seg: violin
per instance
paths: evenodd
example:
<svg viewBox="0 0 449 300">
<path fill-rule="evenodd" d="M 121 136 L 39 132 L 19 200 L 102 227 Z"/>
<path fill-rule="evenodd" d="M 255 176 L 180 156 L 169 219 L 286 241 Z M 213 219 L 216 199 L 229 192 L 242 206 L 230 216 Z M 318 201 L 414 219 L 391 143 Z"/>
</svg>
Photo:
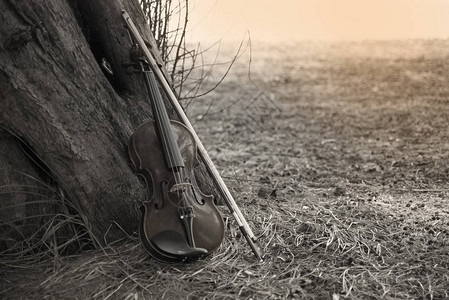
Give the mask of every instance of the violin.
<svg viewBox="0 0 449 300">
<path fill-rule="evenodd" d="M 143 216 L 140 223 L 140 236 L 143 244 L 150 255 L 157 259 L 167 261 L 182 261 L 207 255 L 219 247 L 224 237 L 224 225 L 222 217 L 213 201 L 213 196 L 206 195 L 199 190 L 194 174 L 193 169 L 197 146 L 194 138 L 188 129 L 181 123 L 169 120 L 166 110 L 153 73 L 145 61 L 140 61 L 140 65 L 150 97 L 154 120 L 148 121 L 140 125 L 130 138 L 128 149 L 131 160 L 139 173 L 151 187 L 152 192 L 149 200 L 143 202 L 142 208 Z"/>
<path fill-rule="evenodd" d="M 263 259 L 264 252 L 256 237 L 250 228 L 244 217 L 184 112 L 175 95 L 143 39 L 126 11 L 122 11 L 122 17 L 134 43 L 144 54 L 138 61 L 139 67 L 144 76 L 152 107 L 154 120 L 148 121 L 140 125 L 130 138 L 128 149 L 131 160 L 138 172 L 145 180 L 150 191 L 150 199 L 143 202 L 142 209 L 143 215 L 139 229 L 142 243 L 151 256 L 162 261 L 182 261 L 199 258 L 208 255 L 219 247 L 224 237 L 224 224 L 221 216 L 214 204 L 213 197 L 202 193 L 198 187 L 193 170 L 193 164 L 197 155 L 201 158 L 218 191 L 219 192 L 254 254 L 259 260 Z M 169 120 L 158 86 L 159 82 L 176 112 L 181 122 Z"/>
</svg>

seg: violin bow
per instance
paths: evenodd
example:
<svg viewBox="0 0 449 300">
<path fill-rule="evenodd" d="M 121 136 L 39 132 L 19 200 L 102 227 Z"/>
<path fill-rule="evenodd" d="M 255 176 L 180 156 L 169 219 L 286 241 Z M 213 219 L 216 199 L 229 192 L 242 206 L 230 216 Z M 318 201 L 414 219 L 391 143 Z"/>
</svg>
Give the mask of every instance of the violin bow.
<svg viewBox="0 0 449 300">
<path fill-rule="evenodd" d="M 259 260 L 263 261 L 264 252 L 256 237 L 252 231 L 223 180 L 208 154 L 205 148 L 195 131 L 167 80 L 163 73 L 160 69 L 155 59 L 147 47 L 145 42 L 139 33 L 128 13 L 124 9 L 122 12 L 122 17 L 134 41 L 138 44 L 160 84 L 161 84 L 182 123 L 189 129 L 193 136 L 198 148 L 198 152 L 208 171 L 231 213 L 236 221 L 242 233 L 254 254 Z"/>
</svg>

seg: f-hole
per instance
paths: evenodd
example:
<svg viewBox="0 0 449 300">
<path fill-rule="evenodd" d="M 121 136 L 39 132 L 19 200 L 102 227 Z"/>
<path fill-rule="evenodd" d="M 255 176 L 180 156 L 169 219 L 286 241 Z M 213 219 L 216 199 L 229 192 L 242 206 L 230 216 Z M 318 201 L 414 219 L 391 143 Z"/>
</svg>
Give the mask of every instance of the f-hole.
<svg viewBox="0 0 449 300">
<path fill-rule="evenodd" d="M 159 198 L 157 199 L 156 200 L 154 206 L 157 209 L 161 209 L 164 205 L 166 198 L 168 194 L 168 182 L 169 181 L 165 180 L 161 182 L 161 194 Z"/>
<path fill-rule="evenodd" d="M 193 196 L 194 196 L 195 200 L 198 204 L 203 205 L 205 204 L 205 200 L 201 198 L 202 199 L 198 199 L 197 195 L 194 188 L 192 184 L 191 183 L 191 188 Z"/>
</svg>

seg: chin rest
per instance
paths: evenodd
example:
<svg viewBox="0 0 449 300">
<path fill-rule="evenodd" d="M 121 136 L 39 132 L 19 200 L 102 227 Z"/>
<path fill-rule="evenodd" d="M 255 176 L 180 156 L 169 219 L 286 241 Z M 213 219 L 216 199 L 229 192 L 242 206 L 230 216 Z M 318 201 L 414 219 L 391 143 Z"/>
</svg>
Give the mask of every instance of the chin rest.
<svg viewBox="0 0 449 300">
<path fill-rule="evenodd" d="M 151 239 L 152 243 L 156 246 L 158 250 L 177 256 L 192 257 L 203 255 L 209 252 L 205 249 L 201 248 L 191 247 L 190 246 L 185 239 L 179 232 L 171 230 L 165 230 L 157 234 Z"/>
</svg>

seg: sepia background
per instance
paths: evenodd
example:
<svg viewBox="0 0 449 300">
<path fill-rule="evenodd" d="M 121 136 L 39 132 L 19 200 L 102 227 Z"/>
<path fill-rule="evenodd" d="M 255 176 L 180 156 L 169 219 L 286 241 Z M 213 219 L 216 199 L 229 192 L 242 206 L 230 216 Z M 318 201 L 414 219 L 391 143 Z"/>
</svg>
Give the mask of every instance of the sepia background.
<svg viewBox="0 0 449 300">
<path fill-rule="evenodd" d="M 218 38 L 227 41 L 239 41 L 248 30 L 253 40 L 274 41 L 311 40 L 343 40 L 427 38 L 445 38 L 449 36 L 449 2 L 444 0 L 303 0 L 281 0 L 277 1 L 263 0 L 249 0 L 241 1 L 237 0 L 215 1 L 197 0 L 192 3 L 190 41 L 214 41 Z"/>
</svg>

